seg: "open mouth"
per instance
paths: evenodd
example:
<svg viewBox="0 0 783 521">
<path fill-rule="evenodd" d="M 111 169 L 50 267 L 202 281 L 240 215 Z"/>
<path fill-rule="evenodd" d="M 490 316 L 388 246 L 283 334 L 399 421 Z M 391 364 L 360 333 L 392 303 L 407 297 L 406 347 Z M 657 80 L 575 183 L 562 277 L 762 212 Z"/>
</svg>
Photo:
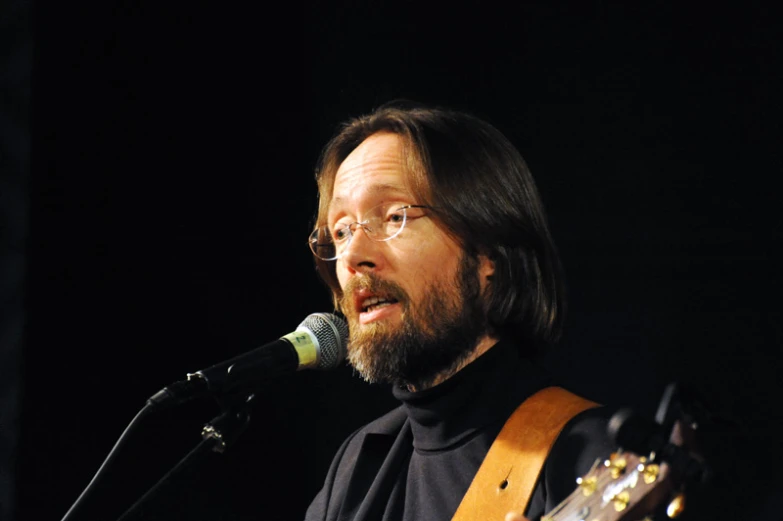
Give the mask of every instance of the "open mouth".
<svg viewBox="0 0 783 521">
<path fill-rule="evenodd" d="M 363 299 L 360 305 L 360 310 L 362 313 L 371 312 L 393 304 L 398 302 L 397 300 L 390 297 L 371 296 L 367 298 Z"/>
<path fill-rule="evenodd" d="M 382 320 L 397 320 L 403 311 L 402 307 L 406 297 L 405 292 L 394 283 L 368 279 L 355 279 L 350 281 L 342 300 L 343 309 L 350 312 L 356 319 L 358 324 L 368 324 Z"/>
</svg>

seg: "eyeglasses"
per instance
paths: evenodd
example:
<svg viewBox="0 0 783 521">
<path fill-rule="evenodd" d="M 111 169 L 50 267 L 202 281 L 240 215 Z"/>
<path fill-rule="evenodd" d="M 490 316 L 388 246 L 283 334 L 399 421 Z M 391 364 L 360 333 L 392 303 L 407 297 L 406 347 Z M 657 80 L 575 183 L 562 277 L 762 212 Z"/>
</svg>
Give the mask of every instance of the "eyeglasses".
<svg viewBox="0 0 783 521">
<path fill-rule="evenodd" d="M 329 261 L 339 259 L 347 249 L 354 235 L 354 226 L 359 226 L 363 229 L 366 236 L 375 241 L 382 242 L 392 239 L 400 234 L 409 220 L 416 219 L 424 216 L 422 209 L 429 209 L 429 206 L 419 205 L 401 205 L 397 203 L 384 203 L 374 207 L 365 213 L 365 220 L 360 222 L 337 222 L 332 230 L 326 225 L 314 230 L 309 237 L 309 246 L 315 256 L 322 260 Z"/>
</svg>

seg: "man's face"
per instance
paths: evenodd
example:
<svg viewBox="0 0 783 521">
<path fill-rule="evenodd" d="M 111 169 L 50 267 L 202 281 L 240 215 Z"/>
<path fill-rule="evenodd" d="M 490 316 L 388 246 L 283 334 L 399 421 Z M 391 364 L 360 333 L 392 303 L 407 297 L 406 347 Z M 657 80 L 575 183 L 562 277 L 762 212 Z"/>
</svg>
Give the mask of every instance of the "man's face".
<svg viewBox="0 0 783 521">
<path fill-rule="evenodd" d="M 404 383 L 417 387 L 437 382 L 436 373 L 452 370 L 471 357 L 478 343 L 486 339 L 481 293 L 492 270 L 491 263 L 483 257 L 468 257 L 455 240 L 443 231 L 428 214 L 429 210 L 419 210 L 415 218 L 409 218 L 399 236 L 384 242 L 371 240 L 360 226 L 353 227 L 354 235 L 344 254 L 336 262 L 336 274 L 344 294 L 340 306 L 348 319 L 351 334 L 347 357 L 366 380 Z M 382 203 L 397 203 L 401 206 L 421 204 L 408 189 L 401 138 L 391 133 L 379 133 L 368 138 L 349 155 L 337 170 L 328 216 L 328 225 L 366 220 L 366 212 Z"/>
</svg>

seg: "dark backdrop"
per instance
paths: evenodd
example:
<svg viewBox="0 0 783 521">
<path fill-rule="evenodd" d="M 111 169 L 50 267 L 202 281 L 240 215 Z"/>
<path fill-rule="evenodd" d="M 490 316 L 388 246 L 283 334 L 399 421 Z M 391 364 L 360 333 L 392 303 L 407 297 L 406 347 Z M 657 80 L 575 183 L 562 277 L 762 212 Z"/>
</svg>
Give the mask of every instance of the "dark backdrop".
<svg viewBox="0 0 783 521">
<path fill-rule="evenodd" d="M 697 390 L 720 418 L 703 426 L 705 451 L 719 471 L 710 495 L 695 496 L 694 519 L 737 519 L 764 509 L 779 456 L 781 309 L 778 247 L 781 221 L 775 179 L 780 174 L 780 57 L 775 12 L 763 2 L 689 9 L 672 2 L 616 6 L 609 2 L 523 2 L 510 8 L 493 3 L 425 8 L 413 2 L 283 4 L 251 7 L 220 3 L 114 2 L 79 3 L 42 1 L 35 4 L 31 175 L 22 414 L 17 475 L 17 520 L 59 519 L 87 484 L 120 434 L 151 394 L 183 375 L 291 332 L 308 313 L 331 310 L 329 296 L 317 278 L 306 242 L 316 201 L 312 172 L 319 150 L 340 121 L 397 96 L 462 108 L 491 120 L 519 146 L 539 184 L 567 273 L 571 306 L 565 338 L 549 365 L 567 386 L 599 401 L 633 406 L 651 416 L 665 384 L 676 379 Z M 225 454 L 211 454 L 150 508 L 149 519 L 299 520 L 321 483 L 333 452 L 348 432 L 395 405 L 386 388 L 367 386 L 345 368 L 329 373 L 300 373 L 259 392 L 249 429 Z M 92 519 L 114 519 L 200 440 L 200 427 L 219 411 L 207 400 L 149 418 L 131 439 L 87 508 Z"/>
</svg>

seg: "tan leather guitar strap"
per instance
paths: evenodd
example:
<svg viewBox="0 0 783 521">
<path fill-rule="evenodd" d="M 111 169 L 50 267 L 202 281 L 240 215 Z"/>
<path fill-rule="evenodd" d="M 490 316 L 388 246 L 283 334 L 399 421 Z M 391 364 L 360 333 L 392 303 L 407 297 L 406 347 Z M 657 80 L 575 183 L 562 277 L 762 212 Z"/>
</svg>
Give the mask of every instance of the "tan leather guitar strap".
<svg viewBox="0 0 783 521">
<path fill-rule="evenodd" d="M 537 392 L 522 403 L 509 418 L 489 450 L 451 521 L 503 521 L 510 510 L 521 513 L 525 511 L 549 451 L 566 423 L 578 413 L 599 405 L 559 387 L 548 387 Z"/>
</svg>

